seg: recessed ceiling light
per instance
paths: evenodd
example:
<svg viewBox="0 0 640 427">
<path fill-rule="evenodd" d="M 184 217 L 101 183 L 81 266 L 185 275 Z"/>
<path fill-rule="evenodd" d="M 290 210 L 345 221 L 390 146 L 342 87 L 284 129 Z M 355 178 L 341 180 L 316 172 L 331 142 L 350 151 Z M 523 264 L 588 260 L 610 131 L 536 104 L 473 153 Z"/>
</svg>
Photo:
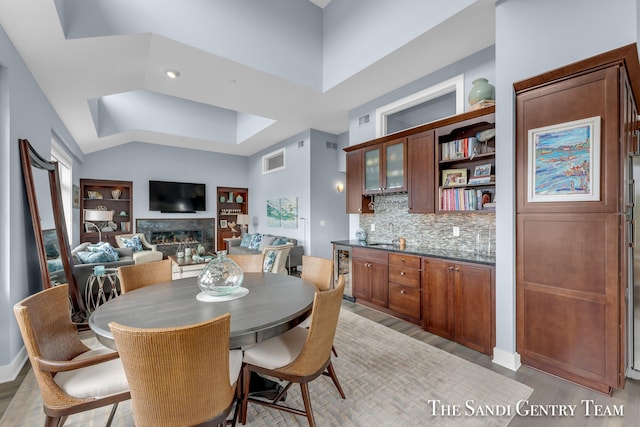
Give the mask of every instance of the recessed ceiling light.
<svg viewBox="0 0 640 427">
<path fill-rule="evenodd" d="M 165 72 L 166 76 L 172 79 L 175 79 L 180 76 L 180 74 L 177 70 L 167 69 Z"/>
</svg>

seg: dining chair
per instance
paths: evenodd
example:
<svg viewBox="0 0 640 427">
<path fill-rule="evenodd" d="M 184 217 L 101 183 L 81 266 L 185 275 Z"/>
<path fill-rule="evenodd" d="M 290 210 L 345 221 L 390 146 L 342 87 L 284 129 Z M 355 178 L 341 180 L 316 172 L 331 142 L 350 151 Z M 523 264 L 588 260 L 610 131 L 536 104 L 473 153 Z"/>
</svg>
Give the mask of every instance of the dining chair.
<svg viewBox="0 0 640 427">
<path fill-rule="evenodd" d="M 89 348 L 78 338 L 76 325 L 72 323 L 69 310 L 68 285 L 62 284 L 44 290 L 22 300 L 14 305 L 14 312 L 42 398 L 45 416 L 44 427 L 61 427 L 68 416 L 74 414 L 104 406 L 114 405 L 105 425 L 110 426 L 119 402 L 130 399 L 129 386 L 118 353 L 104 347 Z"/>
<path fill-rule="evenodd" d="M 229 351 L 230 313 L 199 323 L 180 327 L 145 329 L 126 326 L 115 322 L 109 323 L 131 390 L 132 409 L 134 422 L 137 427 L 208 426 L 226 426 L 226 421 L 235 401 L 236 407 L 230 424 L 235 425 L 240 403 L 237 387 L 242 364 L 242 350 Z"/>
<path fill-rule="evenodd" d="M 306 281 L 312 283 L 318 290 L 323 291 L 328 290 L 331 286 L 333 281 L 334 267 L 332 259 L 303 255 L 302 260 L 302 269 L 301 278 Z"/>
<path fill-rule="evenodd" d="M 245 272 L 263 272 L 263 266 L 264 254 L 261 253 L 257 254 L 228 254 L 227 257 L 231 259 Z"/>
<path fill-rule="evenodd" d="M 334 267 L 333 260 L 331 259 L 319 257 L 302 255 L 302 271 L 301 278 L 306 281 L 312 284 L 320 291 L 325 291 L 330 289 L 333 281 Z M 311 318 L 307 317 L 299 326 L 310 327 Z M 338 355 L 335 346 L 332 346 L 332 351 L 337 358 Z"/>
<path fill-rule="evenodd" d="M 117 268 L 121 291 L 123 294 L 145 286 L 160 283 L 172 281 L 172 261 L 169 259 L 166 260 L 123 266 Z"/>
<path fill-rule="evenodd" d="M 282 334 L 245 349 L 243 360 L 243 373 L 241 423 L 246 424 L 248 402 L 282 410 L 294 414 L 306 416 L 310 426 L 314 427 L 315 423 L 311 406 L 308 383 L 322 375 L 329 375 L 342 398 L 346 399 L 337 377 L 331 359 L 331 350 L 338 322 L 344 286 L 344 278 L 341 274 L 335 289 L 315 293 L 311 316 L 312 321 L 309 329 L 297 326 Z M 267 400 L 249 395 L 252 372 L 287 381 L 287 384 L 274 399 Z M 293 383 L 299 383 L 304 406 L 304 411 L 279 402 Z"/>
</svg>

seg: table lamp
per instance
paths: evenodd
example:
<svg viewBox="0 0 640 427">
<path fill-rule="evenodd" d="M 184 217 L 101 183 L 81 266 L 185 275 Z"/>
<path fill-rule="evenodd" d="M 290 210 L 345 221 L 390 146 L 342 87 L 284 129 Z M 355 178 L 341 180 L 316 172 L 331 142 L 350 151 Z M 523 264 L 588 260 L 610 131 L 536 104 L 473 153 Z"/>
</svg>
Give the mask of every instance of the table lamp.
<svg viewBox="0 0 640 427">
<path fill-rule="evenodd" d="M 248 232 L 248 225 L 250 221 L 250 216 L 247 214 L 240 214 L 238 215 L 237 216 L 237 221 L 241 226 L 241 234 L 243 235 Z"/>
<path fill-rule="evenodd" d="M 101 227 L 107 222 L 112 221 L 114 213 L 114 211 L 108 210 L 86 209 L 84 211 L 84 223 L 88 225 L 89 229 L 94 228 L 98 230 L 99 236 L 99 242 L 103 241 L 101 240 Z M 96 222 L 102 223 L 100 227 L 96 223 Z"/>
</svg>

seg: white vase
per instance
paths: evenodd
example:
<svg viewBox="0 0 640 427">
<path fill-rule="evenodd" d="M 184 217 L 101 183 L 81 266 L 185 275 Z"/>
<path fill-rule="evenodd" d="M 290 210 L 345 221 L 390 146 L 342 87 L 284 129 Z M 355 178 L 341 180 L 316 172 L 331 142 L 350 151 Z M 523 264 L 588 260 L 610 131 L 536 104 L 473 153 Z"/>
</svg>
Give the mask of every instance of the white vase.
<svg viewBox="0 0 640 427">
<path fill-rule="evenodd" d="M 111 193 L 113 199 L 119 199 L 122 193 L 121 190 L 117 189 L 116 190 L 112 190 Z"/>
</svg>

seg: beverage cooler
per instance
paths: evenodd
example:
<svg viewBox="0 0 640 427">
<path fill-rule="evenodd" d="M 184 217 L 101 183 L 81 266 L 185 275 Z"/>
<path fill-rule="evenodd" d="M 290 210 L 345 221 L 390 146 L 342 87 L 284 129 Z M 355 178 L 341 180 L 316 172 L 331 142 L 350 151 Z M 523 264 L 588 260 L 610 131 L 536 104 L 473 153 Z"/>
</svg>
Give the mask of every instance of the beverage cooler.
<svg viewBox="0 0 640 427">
<path fill-rule="evenodd" d="M 345 281 L 344 293 L 343 298 L 353 302 L 355 302 L 352 292 L 352 269 L 351 246 L 337 245 L 334 244 L 334 283 L 337 283 L 338 277 L 341 273 L 344 277 Z"/>
</svg>

